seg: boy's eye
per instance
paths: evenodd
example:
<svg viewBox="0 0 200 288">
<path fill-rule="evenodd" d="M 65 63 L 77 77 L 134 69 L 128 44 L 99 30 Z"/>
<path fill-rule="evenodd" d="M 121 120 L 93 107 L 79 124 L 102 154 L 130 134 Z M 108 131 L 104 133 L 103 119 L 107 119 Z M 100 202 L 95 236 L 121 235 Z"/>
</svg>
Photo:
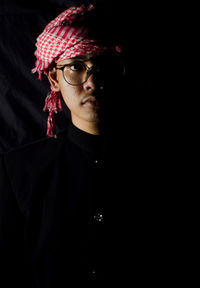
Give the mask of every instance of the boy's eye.
<svg viewBox="0 0 200 288">
<path fill-rule="evenodd" d="M 85 68 L 83 64 L 81 63 L 74 63 L 70 65 L 70 70 L 74 71 L 81 72 L 84 70 L 85 70 Z"/>
</svg>

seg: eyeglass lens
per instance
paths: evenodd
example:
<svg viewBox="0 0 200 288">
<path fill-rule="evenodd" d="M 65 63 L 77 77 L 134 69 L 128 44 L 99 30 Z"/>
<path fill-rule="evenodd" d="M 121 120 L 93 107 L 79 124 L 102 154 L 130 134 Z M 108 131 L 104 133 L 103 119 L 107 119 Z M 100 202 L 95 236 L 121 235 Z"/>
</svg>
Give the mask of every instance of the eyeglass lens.
<svg viewBox="0 0 200 288">
<path fill-rule="evenodd" d="M 65 66 L 64 71 L 64 76 L 66 80 L 68 83 L 76 85 L 84 83 L 85 80 L 87 76 L 87 70 L 84 64 L 85 63 L 78 62 L 74 62 L 67 66 Z"/>
<path fill-rule="evenodd" d="M 70 65 L 65 66 L 64 71 L 64 76 L 67 82 L 73 85 L 79 85 L 87 81 L 89 75 L 93 73 L 95 77 L 99 79 L 104 80 L 108 79 L 110 74 L 122 74 L 123 72 L 122 65 L 121 67 L 120 63 L 116 63 L 112 61 L 108 62 L 94 63 L 94 65 L 90 68 L 82 61 L 75 61 L 77 62 L 70 63 Z"/>
</svg>

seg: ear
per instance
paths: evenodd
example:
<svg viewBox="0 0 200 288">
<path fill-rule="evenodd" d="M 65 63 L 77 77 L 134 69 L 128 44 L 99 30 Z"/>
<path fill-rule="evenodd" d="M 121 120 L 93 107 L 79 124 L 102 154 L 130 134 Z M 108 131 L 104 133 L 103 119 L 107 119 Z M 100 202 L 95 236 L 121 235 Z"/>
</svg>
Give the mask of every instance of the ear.
<svg viewBox="0 0 200 288">
<path fill-rule="evenodd" d="M 57 71 L 55 67 L 51 68 L 47 73 L 47 76 L 49 81 L 51 85 L 52 90 L 56 92 L 60 91 L 59 80 L 58 82 L 57 75 Z"/>
</svg>

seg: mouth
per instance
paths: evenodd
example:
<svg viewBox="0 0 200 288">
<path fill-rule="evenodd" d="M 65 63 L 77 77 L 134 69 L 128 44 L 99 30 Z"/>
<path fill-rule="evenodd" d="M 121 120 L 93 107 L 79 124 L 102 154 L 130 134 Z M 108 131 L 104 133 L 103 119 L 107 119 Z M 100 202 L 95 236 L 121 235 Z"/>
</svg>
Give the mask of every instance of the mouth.
<svg viewBox="0 0 200 288">
<path fill-rule="evenodd" d="M 97 108 L 99 107 L 99 103 L 97 99 L 93 96 L 90 96 L 88 97 L 82 101 L 82 105 L 85 106 L 93 108 Z"/>
</svg>

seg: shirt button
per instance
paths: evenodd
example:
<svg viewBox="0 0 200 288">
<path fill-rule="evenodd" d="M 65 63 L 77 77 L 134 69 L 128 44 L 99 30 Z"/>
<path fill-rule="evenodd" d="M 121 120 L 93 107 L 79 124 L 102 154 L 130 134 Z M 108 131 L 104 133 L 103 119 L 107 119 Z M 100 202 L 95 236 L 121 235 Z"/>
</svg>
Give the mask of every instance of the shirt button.
<svg viewBox="0 0 200 288">
<path fill-rule="evenodd" d="M 91 279 L 95 280 L 96 278 L 96 271 L 97 270 L 93 269 L 89 271 L 89 275 Z"/>
<path fill-rule="evenodd" d="M 96 270 L 93 269 L 92 271 L 92 275 L 95 275 L 96 274 Z"/>
<path fill-rule="evenodd" d="M 104 218 L 102 213 L 97 213 L 94 215 L 94 219 L 98 222 L 103 222 Z"/>
<path fill-rule="evenodd" d="M 105 162 L 101 159 L 94 159 L 96 160 L 92 160 L 94 161 L 94 165 L 96 165 L 98 167 L 103 167 L 104 163 Z"/>
</svg>

